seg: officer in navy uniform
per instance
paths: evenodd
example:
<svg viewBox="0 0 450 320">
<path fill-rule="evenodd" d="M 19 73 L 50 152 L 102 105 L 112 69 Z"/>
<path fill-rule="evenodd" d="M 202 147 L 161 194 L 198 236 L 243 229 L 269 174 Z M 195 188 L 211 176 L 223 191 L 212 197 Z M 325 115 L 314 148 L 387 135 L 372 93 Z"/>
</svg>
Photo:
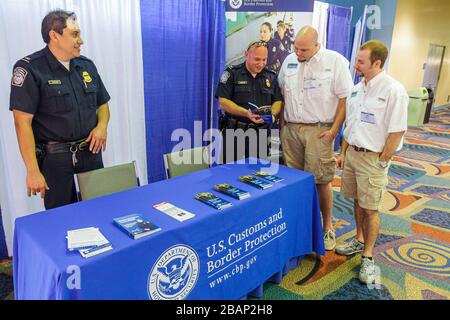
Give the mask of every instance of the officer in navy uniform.
<svg viewBox="0 0 450 320">
<path fill-rule="evenodd" d="M 245 53 L 245 62 L 239 65 L 227 67 L 222 75 L 216 91 L 216 96 L 219 100 L 220 108 L 225 111 L 225 117 L 218 129 L 222 130 L 223 148 L 223 160 L 238 160 L 237 144 L 235 140 L 234 156 L 226 155 L 226 149 L 227 142 L 231 138 L 226 136 L 225 128 L 233 130 L 240 129 L 245 131 L 252 129 L 257 131 L 261 129 L 266 129 L 269 135 L 268 140 L 270 142 L 270 132 L 271 124 L 265 123 L 261 116 L 252 113 L 249 109 L 249 102 L 259 107 L 264 106 L 271 106 L 272 122 L 276 119 L 281 110 L 282 104 L 282 97 L 275 72 L 266 68 L 268 55 L 267 44 L 263 41 L 253 41 L 248 47 Z M 244 157 L 250 157 L 248 140 L 246 141 Z M 258 152 L 257 156 L 260 157 L 259 150 L 259 138 L 258 140 Z M 268 141 L 264 147 L 269 148 Z"/>
<path fill-rule="evenodd" d="M 106 146 L 107 127 L 109 120 L 109 108 L 107 103 L 110 97 L 93 62 L 80 54 L 80 48 L 83 42 L 75 13 L 55 9 L 43 18 L 41 31 L 46 47 L 20 60 L 15 64 L 11 83 L 10 108 L 13 112 L 19 146 L 27 171 L 26 185 L 29 196 L 39 193 L 44 200 L 45 207 L 49 209 L 77 201 L 73 174 L 103 168 L 101 152 Z"/>
<path fill-rule="evenodd" d="M 268 55 L 267 68 L 274 71 L 278 74 L 285 59 L 289 55 L 289 51 L 285 47 L 281 41 L 273 37 L 273 30 L 272 26 L 269 22 L 265 22 L 261 24 L 260 30 L 260 34 L 261 40 L 267 42 Z"/>
<path fill-rule="evenodd" d="M 292 53 L 292 44 L 293 46 L 295 40 L 295 36 L 293 28 L 287 24 L 280 20 L 280 21 L 277 22 L 277 30 L 274 34 L 273 38 L 280 41 L 283 45 L 285 49 L 288 53 Z"/>
</svg>

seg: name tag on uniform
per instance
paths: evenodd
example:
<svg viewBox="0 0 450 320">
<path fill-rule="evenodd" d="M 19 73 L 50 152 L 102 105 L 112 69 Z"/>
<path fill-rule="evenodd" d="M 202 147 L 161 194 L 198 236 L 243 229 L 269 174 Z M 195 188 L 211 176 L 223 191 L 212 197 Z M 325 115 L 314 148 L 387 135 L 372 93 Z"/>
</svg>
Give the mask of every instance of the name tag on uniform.
<svg viewBox="0 0 450 320">
<path fill-rule="evenodd" d="M 61 84 L 61 80 L 48 80 L 48 84 L 51 85 L 59 85 Z"/>
<path fill-rule="evenodd" d="M 371 124 L 375 124 L 375 115 L 371 113 L 363 112 L 361 112 L 361 122 L 369 123 Z"/>
<path fill-rule="evenodd" d="M 296 69 L 298 66 L 298 64 L 296 63 L 289 63 L 287 67 L 289 69 Z"/>
<path fill-rule="evenodd" d="M 237 81 L 237 84 L 240 85 L 244 85 L 248 84 L 248 81 Z"/>
<path fill-rule="evenodd" d="M 352 98 L 356 97 L 358 92 L 356 91 L 351 93 L 351 98 Z"/>
<path fill-rule="evenodd" d="M 303 88 L 306 90 L 312 89 L 316 89 L 317 87 L 315 79 L 305 79 L 304 81 Z"/>
</svg>

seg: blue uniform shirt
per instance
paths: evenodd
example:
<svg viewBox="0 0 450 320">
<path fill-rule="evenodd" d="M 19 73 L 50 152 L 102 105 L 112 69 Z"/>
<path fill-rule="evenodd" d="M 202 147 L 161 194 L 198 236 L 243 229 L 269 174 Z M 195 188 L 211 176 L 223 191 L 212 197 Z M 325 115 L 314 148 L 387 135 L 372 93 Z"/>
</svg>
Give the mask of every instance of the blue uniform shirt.
<svg viewBox="0 0 450 320">
<path fill-rule="evenodd" d="M 263 69 L 255 78 L 252 76 L 245 66 L 245 63 L 242 64 L 228 67 L 224 72 L 216 89 L 215 97 L 217 98 L 221 97 L 232 101 L 238 105 L 247 109 L 249 108 L 248 103 L 250 102 L 258 106 L 271 105 L 276 102 L 283 100 L 279 86 L 276 73 L 268 68 Z M 237 117 L 229 115 L 243 122 L 250 122 L 248 118 Z"/>
<path fill-rule="evenodd" d="M 92 129 L 97 126 L 97 108 L 109 101 L 110 97 L 93 62 L 84 56 L 70 60 L 70 72 L 59 62 L 47 47 L 41 50 L 20 60 L 15 64 L 11 83 L 10 110 L 18 110 L 34 115 L 32 122 L 33 131 L 36 142 L 43 143 L 51 141 L 66 142 L 79 140 L 87 137 Z"/>
</svg>

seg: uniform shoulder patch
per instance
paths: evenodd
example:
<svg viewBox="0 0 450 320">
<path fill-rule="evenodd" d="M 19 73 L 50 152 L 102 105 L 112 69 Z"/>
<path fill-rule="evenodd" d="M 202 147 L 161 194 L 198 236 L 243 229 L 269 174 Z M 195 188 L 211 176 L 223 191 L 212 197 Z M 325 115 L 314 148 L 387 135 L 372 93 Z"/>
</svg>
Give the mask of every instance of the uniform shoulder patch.
<svg viewBox="0 0 450 320">
<path fill-rule="evenodd" d="M 231 75 L 229 71 L 227 70 L 225 70 L 222 75 L 220 81 L 221 83 L 226 84 Z"/>
<path fill-rule="evenodd" d="M 24 83 L 27 76 L 28 72 L 27 70 L 21 67 L 16 67 L 13 72 L 12 81 L 11 80 L 11 85 L 19 87 L 22 87 Z"/>
</svg>

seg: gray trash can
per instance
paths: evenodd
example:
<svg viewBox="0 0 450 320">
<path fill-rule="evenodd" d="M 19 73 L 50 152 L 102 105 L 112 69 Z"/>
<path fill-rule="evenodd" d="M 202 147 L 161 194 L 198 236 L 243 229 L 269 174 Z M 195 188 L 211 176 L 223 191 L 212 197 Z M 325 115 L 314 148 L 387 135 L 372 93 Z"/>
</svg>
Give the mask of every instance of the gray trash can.
<svg viewBox="0 0 450 320">
<path fill-rule="evenodd" d="M 408 92 L 409 97 L 408 114 L 408 126 L 420 126 L 424 124 L 425 113 L 428 101 L 428 91 L 424 86 L 419 88 Z"/>
</svg>

